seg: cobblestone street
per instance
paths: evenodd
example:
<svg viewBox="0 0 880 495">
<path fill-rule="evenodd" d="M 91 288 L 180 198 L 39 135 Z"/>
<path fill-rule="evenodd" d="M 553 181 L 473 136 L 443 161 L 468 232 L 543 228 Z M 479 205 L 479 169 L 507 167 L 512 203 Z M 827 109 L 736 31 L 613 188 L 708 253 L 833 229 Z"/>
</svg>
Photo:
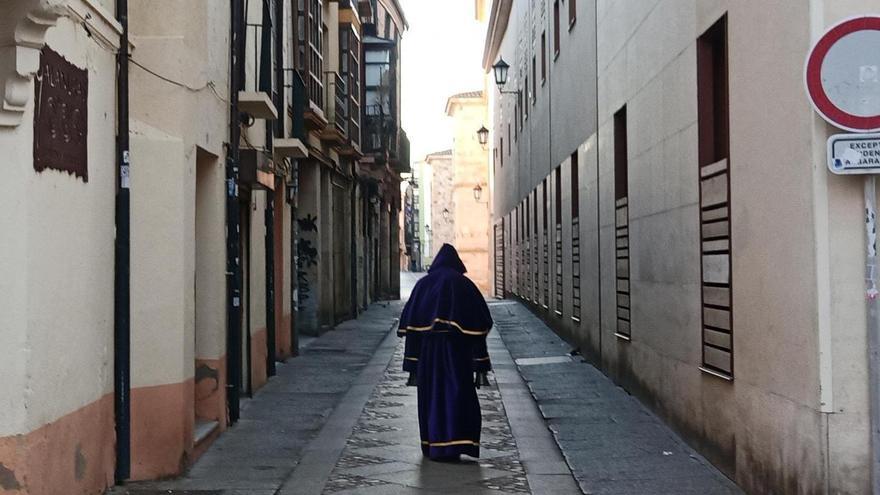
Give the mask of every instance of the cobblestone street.
<svg viewBox="0 0 880 495">
<path fill-rule="evenodd" d="M 280 368 L 279 375 L 247 405 L 242 423 L 227 431 L 187 475 L 177 480 L 131 484 L 111 492 L 116 495 L 160 495 L 425 494 L 436 493 L 495 494 L 505 493 L 566 494 L 727 494 L 740 492 L 732 483 L 686 445 L 643 406 L 591 366 L 570 355 L 570 348 L 522 305 L 508 300 L 489 303 L 497 324 L 488 341 L 494 368 L 490 387 L 478 390 L 483 417 L 480 460 L 465 457 L 461 463 L 437 463 L 423 458 L 420 451 L 415 387 L 406 387 L 406 374 L 401 370 L 403 342 L 391 332 L 401 304 L 375 305 L 356 322 L 349 322 L 309 343 L 302 356 Z M 417 278 L 404 274 L 403 289 L 406 294 Z"/>
</svg>

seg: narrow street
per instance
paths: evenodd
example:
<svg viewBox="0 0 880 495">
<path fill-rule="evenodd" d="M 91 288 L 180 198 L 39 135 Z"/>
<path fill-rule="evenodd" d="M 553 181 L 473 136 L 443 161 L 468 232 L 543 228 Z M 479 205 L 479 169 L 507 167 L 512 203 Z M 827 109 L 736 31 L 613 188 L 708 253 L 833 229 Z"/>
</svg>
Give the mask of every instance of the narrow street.
<svg viewBox="0 0 880 495">
<path fill-rule="evenodd" d="M 518 302 L 494 301 L 490 303 L 497 329 L 490 335 L 489 348 L 495 369 L 491 387 L 478 391 L 483 415 L 482 459 L 451 464 L 423 460 L 418 442 L 415 388 L 405 386 L 406 376 L 401 370 L 403 343 L 392 331 L 402 303 L 376 304 L 358 320 L 346 323 L 308 343 L 301 356 L 280 367 L 278 376 L 244 405 L 241 422 L 220 438 L 183 478 L 172 480 L 130 484 L 109 492 L 114 495 L 247 495 L 459 493 L 610 494 L 670 493 L 716 494 L 739 493 L 736 487 L 636 401 L 592 367 L 569 355 L 570 348 Z M 404 272 L 401 282 L 402 292 L 408 294 L 418 276 Z"/>
</svg>

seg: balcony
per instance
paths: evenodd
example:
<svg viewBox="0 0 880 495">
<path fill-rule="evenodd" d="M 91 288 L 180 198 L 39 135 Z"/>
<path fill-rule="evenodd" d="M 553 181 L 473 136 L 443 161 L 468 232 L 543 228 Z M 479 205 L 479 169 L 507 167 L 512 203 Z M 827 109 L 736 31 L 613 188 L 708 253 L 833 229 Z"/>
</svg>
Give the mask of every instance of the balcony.
<svg viewBox="0 0 880 495">
<path fill-rule="evenodd" d="M 325 111 L 325 87 L 321 78 L 310 72 L 304 75 L 304 82 L 308 97 L 303 115 L 305 126 L 310 130 L 323 130 L 328 123 Z"/>
<path fill-rule="evenodd" d="M 395 143 L 389 150 L 390 162 L 395 171 L 399 173 L 408 173 L 411 171 L 410 158 L 410 142 L 406 133 L 403 129 L 399 129 L 397 133 L 397 138 Z"/>
<path fill-rule="evenodd" d="M 268 93 L 260 91 L 239 91 L 238 100 L 238 108 L 240 112 L 248 114 L 257 119 L 274 120 L 278 118 L 278 112 Z"/>
<path fill-rule="evenodd" d="M 323 83 L 325 99 L 324 104 L 326 123 L 320 134 L 321 140 L 327 142 L 332 145 L 340 145 L 346 142 L 348 131 L 348 125 L 349 119 L 347 109 L 347 104 L 348 96 L 345 82 L 337 72 L 334 71 L 324 72 L 324 79 Z"/>
<path fill-rule="evenodd" d="M 240 169 L 239 182 L 242 184 L 254 189 L 273 190 L 275 186 L 275 175 L 274 164 L 267 153 L 263 150 L 251 148 L 242 148 L 240 151 Z"/>
</svg>

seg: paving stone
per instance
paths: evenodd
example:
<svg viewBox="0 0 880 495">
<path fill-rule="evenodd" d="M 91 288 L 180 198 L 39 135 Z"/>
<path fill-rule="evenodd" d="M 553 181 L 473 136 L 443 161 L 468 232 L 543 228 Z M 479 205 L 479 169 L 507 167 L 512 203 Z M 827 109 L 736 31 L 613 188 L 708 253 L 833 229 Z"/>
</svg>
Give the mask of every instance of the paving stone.
<svg viewBox="0 0 880 495">
<path fill-rule="evenodd" d="M 542 359 L 569 346 L 519 304 L 491 307 L 500 337 L 513 358 L 529 365 L 517 367 L 566 460 L 584 493 L 608 494 L 741 493 L 733 483 L 691 449 L 646 408 L 591 365 L 580 360 L 560 363 Z M 553 483 L 568 483 L 564 476 L 556 480 L 535 475 L 532 488 L 555 494 Z M 523 462 L 528 473 L 537 473 L 541 468 L 528 469 L 533 459 L 528 459 Z M 517 438 L 518 443 L 526 442 L 525 438 Z M 548 485 L 539 487 L 539 481 Z"/>
</svg>

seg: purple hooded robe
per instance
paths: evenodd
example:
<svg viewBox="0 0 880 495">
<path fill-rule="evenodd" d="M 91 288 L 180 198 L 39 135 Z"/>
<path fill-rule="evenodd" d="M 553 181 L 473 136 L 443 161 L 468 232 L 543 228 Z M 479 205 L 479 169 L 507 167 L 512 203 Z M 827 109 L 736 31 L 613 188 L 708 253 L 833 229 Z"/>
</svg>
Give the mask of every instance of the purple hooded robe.
<svg viewBox="0 0 880 495">
<path fill-rule="evenodd" d="M 481 424 L 481 414 L 473 377 L 474 371 L 488 371 L 491 367 L 486 346 L 486 337 L 493 324 L 485 299 L 476 286 L 464 275 L 466 269 L 453 246 L 444 244 L 435 258 L 427 275 L 417 283 L 401 315 L 398 335 L 406 338 L 403 370 L 416 373 L 418 392 L 418 413 L 423 454 L 431 458 L 453 457 L 462 454 L 478 458 Z"/>
</svg>

